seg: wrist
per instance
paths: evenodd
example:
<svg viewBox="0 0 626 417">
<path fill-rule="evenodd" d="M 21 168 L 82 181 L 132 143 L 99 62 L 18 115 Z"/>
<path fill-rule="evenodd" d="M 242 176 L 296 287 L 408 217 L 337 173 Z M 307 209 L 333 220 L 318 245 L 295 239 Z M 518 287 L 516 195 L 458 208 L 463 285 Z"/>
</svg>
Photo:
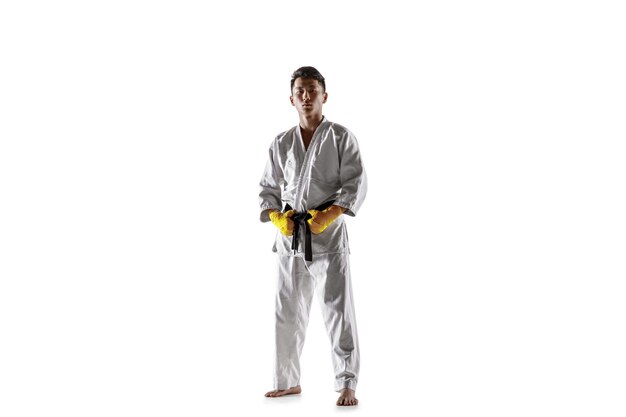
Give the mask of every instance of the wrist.
<svg viewBox="0 0 626 417">
<path fill-rule="evenodd" d="M 335 214 L 338 216 L 344 213 L 347 209 L 343 207 L 335 205 L 332 205 L 330 208 L 334 214 Z"/>
</svg>

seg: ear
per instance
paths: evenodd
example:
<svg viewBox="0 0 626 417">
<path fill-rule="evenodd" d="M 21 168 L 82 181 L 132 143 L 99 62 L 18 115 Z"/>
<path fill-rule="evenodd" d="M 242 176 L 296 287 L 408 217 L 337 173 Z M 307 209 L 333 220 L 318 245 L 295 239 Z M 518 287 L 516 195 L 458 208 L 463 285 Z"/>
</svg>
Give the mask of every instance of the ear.
<svg viewBox="0 0 626 417">
<path fill-rule="evenodd" d="M 294 100 L 293 96 L 290 96 L 289 98 L 292 105 L 293 106 L 295 106 Z"/>
<path fill-rule="evenodd" d="M 328 96 L 329 95 L 325 92 L 323 95 L 323 103 L 326 103 Z"/>
</svg>

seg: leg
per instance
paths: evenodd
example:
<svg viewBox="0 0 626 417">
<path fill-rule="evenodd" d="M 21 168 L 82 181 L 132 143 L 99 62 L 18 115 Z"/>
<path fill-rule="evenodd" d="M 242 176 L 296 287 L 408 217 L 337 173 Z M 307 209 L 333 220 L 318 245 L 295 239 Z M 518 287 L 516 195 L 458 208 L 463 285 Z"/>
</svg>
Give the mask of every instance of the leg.
<svg viewBox="0 0 626 417">
<path fill-rule="evenodd" d="M 311 302 L 314 289 L 312 279 L 306 268 L 303 260 L 298 257 L 279 257 L 279 274 L 276 301 L 275 353 L 274 386 L 275 390 L 268 392 L 265 396 L 272 397 L 300 393 L 300 357 L 305 338 L 306 329 L 308 322 Z"/>
<path fill-rule="evenodd" d="M 317 293 L 325 323 L 332 347 L 332 356 L 335 373 L 335 390 L 342 393 L 337 403 L 339 405 L 356 405 L 357 401 L 354 394 L 358 380 L 360 361 L 357 332 L 349 267 L 348 254 L 330 254 L 325 256 L 327 261 L 319 264 L 323 266 L 315 271 L 315 275 L 318 280 Z"/>
</svg>

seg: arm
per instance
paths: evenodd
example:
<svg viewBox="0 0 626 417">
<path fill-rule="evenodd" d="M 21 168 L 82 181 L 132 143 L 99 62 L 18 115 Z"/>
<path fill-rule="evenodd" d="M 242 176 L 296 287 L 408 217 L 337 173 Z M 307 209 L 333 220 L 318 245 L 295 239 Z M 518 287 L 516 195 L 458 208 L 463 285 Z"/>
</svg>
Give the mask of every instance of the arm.
<svg viewBox="0 0 626 417">
<path fill-rule="evenodd" d="M 354 135 L 348 131 L 340 146 L 340 178 L 342 186 L 340 193 L 334 204 L 344 208 L 346 215 L 355 216 L 364 201 L 367 191 L 367 179 L 360 153 L 358 144 Z"/>
<path fill-rule="evenodd" d="M 259 196 L 261 213 L 260 214 L 260 218 L 261 222 L 266 222 L 270 221 L 269 213 L 273 210 L 280 211 L 282 210 L 281 190 L 282 178 L 282 174 L 276 165 L 274 159 L 274 153 L 273 149 L 274 145 L 269 150 L 269 157 L 262 177 L 260 183 L 261 190 Z"/>
</svg>

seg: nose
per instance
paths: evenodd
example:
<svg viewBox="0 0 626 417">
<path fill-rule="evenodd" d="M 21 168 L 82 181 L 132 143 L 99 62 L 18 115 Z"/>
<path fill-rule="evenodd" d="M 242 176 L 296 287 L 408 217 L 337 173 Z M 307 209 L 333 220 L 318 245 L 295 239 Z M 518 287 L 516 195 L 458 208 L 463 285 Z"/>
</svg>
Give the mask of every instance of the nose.
<svg viewBox="0 0 626 417">
<path fill-rule="evenodd" d="M 309 101 L 310 99 L 309 93 L 306 91 L 304 91 L 303 94 L 303 100 L 305 101 Z"/>
</svg>

